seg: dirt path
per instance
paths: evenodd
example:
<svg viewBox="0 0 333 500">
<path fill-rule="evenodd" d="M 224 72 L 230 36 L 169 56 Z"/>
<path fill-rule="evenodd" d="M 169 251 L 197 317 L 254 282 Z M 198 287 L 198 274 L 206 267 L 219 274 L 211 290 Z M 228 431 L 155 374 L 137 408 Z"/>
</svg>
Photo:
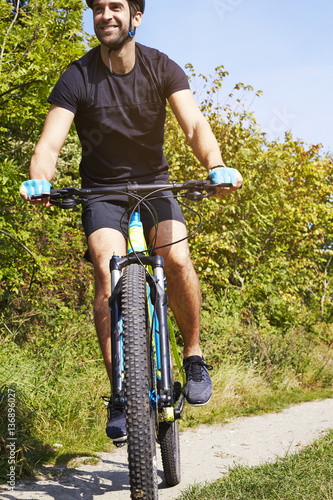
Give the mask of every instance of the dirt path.
<svg viewBox="0 0 333 500">
<path fill-rule="evenodd" d="M 179 486 L 172 488 L 166 488 L 163 478 L 161 463 L 159 461 L 159 499 L 174 500 L 182 491 L 195 482 L 214 481 L 227 472 L 228 466 L 238 463 L 252 465 L 274 460 L 277 456 L 281 457 L 288 453 L 292 453 L 316 439 L 326 431 L 333 428 L 333 398 L 321 401 L 310 402 L 294 406 L 281 412 L 239 419 L 225 425 L 202 426 L 193 431 L 184 431 L 181 436 L 182 480 Z M 4 500 L 22 499 L 45 500 L 71 500 L 75 499 L 92 500 L 130 500 L 127 467 L 127 452 L 125 447 L 110 453 L 102 453 L 100 462 L 95 465 L 79 465 L 74 469 L 48 467 L 43 468 L 43 476 L 36 482 L 22 482 L 17 484 L 14 491 L 1 490 L 0 498 Z M 44 476 L 48 473 L 49 477 Z"/>
</svg>

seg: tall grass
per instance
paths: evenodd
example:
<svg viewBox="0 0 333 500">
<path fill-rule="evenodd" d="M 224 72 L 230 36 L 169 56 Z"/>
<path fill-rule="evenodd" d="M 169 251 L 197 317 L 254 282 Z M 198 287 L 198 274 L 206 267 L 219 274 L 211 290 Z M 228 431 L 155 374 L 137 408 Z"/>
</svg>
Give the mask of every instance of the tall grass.
<svg viewBox="0 0 333 500">
<path fill-rule="evenodd" d="M 13 341 L 2 337 L 0 361 L 0 410 L 1 448 L 0 466 L 2 480 L 5 478 L 8 450 L 6 444 L 8 435 L 7 428 L 8 387 L 15 391 L 16 403 L 16 443 L 17 475 L 31 474 L 36 467 L 46 461 L 55 461 L 67 463 L 73 458 L 82 455 L 93 455 L 98 451 L 109 449 L 109 443 L 105 435 L 106 410 L 101 395 L 110 395 L 110 389 L 93 326 L 85 324 L 82 332 L 76 327 L 71 326 L 47 346 L 30 344 L 19 348 Z"/>
<path fill-rule="evenodd" d="M 213 397 L 209 405 L 197 408 L 185 407 L 183 424 L 188 426 L 206 423 L 222 422 L 229 418 L 282 409 L 291 404 L 326 397 L 333 397 L 333 341 L 328 343 L 321 340 L 318 331 L 322 328 L 319 323 L 312 324 L 312 318 L 301 316 L 288 329 L 273 327 L 263 318 L 261 324 L 243 318 L 245 314 L 227 302 L 224 297 L 219 298 L 215 295 L 204 296 L 204 305 L 202 313 L 202 327 L 201 344 L 205 358 L 213 367 L 211 374 L 214 387 Z M 181 346 L 181 338 L 178 332 L 178 340 Z"/>
<path fill-rule="evenodd" d="M 208 405 L 196 408 L 185 406 L 181 428 L 195 426 L 202 423 L 206 424 L 223 423 L 234 417 L 246 416 L 280 410 L 296 403 L 329 397 L 333 397 L 332 386 L 320 387 L 301 386 L 293 383 L 293 377 L 287 372 L 279 385 L 272 386 L 264 375 L 256 372 L 253 368 L 238 364 L 231 364 L 227 360 L 223 365 L 215 369 L 212 378 L 214 389 L 212 399 Z"/>
</svg>

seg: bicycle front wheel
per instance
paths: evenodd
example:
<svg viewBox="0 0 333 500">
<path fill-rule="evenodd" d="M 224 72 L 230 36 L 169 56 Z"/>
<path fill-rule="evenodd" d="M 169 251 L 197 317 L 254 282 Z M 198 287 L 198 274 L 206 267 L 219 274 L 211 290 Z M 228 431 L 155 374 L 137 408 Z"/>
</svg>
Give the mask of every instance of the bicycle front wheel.
<svg viewBox="0 0 333 500">
<path fill-rule="evenodd" d="M 152 382 L 150 355 L 151 351 L 150 330 L 147 307 L 146 278 L 145 269 L 138 264 L 131 264 L 125 268 L 123 277 L 122 298 L 123 331 L 124 369 L 124 394 L 126 406 L 126 422 L 128 441 L 128 457 L 131 495 L 132 499 L 141 499 L 154 500 L 158 498 L 156 449 L 155 424 L 155 410 L 151 404 Z"/>
<path fill-rule="evenodd" d="M 179 434 L 178 420 L 174 420 L 173 422 L 161 422 L 159 426 L 159 442 L 161 447 L 161 451 L 163 467 L 166 483 L 170 486 L 174 486 L 180 483 L 181 477 L 180 457 Z"/>
</svg>

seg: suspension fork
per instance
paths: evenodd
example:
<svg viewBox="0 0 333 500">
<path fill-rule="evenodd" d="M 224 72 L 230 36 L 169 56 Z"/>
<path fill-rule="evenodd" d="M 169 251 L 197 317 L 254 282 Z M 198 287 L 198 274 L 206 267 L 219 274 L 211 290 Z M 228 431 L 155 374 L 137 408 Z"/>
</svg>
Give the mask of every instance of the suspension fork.
<svg viewBox="0 0 333 500">
<path fill-rule="evenodd" d="M 164 265 L 163 258 L 157 255 L 152 257 L 153 261 L 151 263 L 155 280 L 154 291 L 156 296 L 155 297 L 156 312 L 158 320 L 158 332 L 160 340 L 161 375 L 159 400 L 160 406 L 172 406 L 173 402 L 173 390 L 171 378 L 170 354 L 169 345 L 168 323 L 167 310 L 167 296 L 164 285 Z"/>
<path fill-rule="evenodd" d="M 119 258 L 117 256 L 113 256 L 110 262 L 111 282 L 111 290 L 112 294 L 109 301 L 111 317 L 111 349 L 112 371 L 112 398 L 113 406 L 121 406 L 124 404 L 123 391 L 123 366 L 122 343 L 122 329 L 121 302 L 121 288 L 117 291 L 116 287 L 120 282 L 122 272 L 118 262 Z"/>
</svg>

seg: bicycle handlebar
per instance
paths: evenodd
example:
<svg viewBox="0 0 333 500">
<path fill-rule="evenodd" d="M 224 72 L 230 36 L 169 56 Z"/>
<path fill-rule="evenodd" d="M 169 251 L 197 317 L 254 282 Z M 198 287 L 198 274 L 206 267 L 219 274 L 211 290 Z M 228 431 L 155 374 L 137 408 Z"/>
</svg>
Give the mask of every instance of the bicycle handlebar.
<svg viewBox="0 0 333 500">
<path fill-rule="evenodd" d="M 189 180 L 191 181 L 153 184 L 138 184 L 135 182 L 129 182 L 125 184 L 120 184 L 112 186 L 85 188 L 81 188 L 71 187 L 56 189 L 51 188 L 50 194 L 34 195 L 30 198 L 33 200 L 44 198 L 50 198 L 50 203 L 63 208 L 73 208 L 87 200 L 86 196 L 113 195 L 117 194 L 138 195 L 143 194 L 147 195 L 162 191 L 171 191 L 178 195 L 179 192 L 184 191 L 183 196 L 190 200 L 200 201 L 204 198 L 212 196 L 216 193 L 217 188 L 228 188 L 232 187 L 232 183 L 225 183 L 215 184 L 210 180 Z"/>
</svg>

